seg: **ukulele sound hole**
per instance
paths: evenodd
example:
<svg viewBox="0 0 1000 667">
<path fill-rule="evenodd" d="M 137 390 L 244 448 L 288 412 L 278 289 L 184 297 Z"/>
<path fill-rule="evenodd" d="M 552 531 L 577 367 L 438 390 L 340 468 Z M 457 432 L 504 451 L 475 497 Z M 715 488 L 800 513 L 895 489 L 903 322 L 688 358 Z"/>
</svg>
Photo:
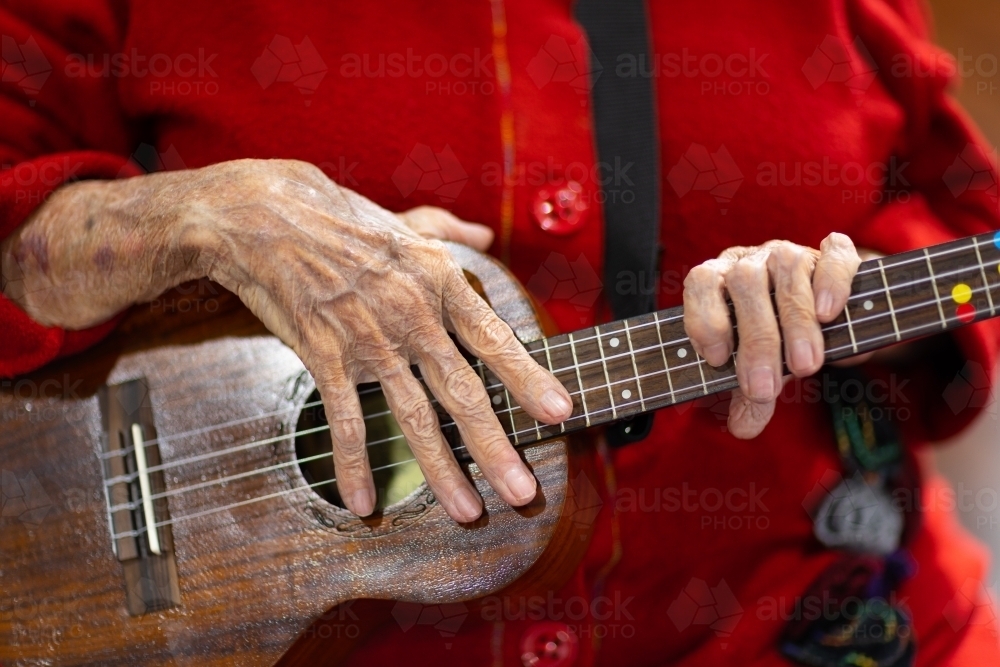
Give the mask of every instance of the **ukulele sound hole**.
<svg viewBox="0 0 1000 667">
<path fill-rule="evenodd" d="M 359 385 L 358 389 L 365 420 L 367 450 L 377 494 L 376 510 L 380 510 L 404 499 L 424 482 L 424 478 L 402 433 L 389 411 L 386 401 L 377 384 Z M 317 494 L 335 506 L 345 507 L 336 483 L 331 440 L 324 407 L 318 391 L 314 391 L 307 400 L 297 422 L 295 448 L 299 466 L 304 478 Z"/>
</svg>

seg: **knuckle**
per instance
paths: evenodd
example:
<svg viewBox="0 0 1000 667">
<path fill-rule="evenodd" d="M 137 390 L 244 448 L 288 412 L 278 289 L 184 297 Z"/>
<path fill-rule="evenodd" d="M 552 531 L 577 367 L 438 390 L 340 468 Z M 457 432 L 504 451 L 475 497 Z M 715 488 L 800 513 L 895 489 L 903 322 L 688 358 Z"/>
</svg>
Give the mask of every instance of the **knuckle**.
<svg viewBox="0 0 1000 667">
<path fill-rule="evenodd" d="M 725 276 L 725 287 L 732 292 L 742 293 L 760 285 L 766 277 L 766 268 L 759 260 L 748 257 L 735 262 Z"/>
<path fill-rule="evenodd" d="M 406 427 L 421 443 L 433 438 L 437 430 L 437 420 L 436 413 L 428 400 L 424 399 L 412 402 L 399 408 L 397 418 L 401 426 Z"/>
<path fill-rule="evenodd" d="M 342 486 L 348 485 L 352 480 L 362 482 L 368 479 L 368 467 L 366 455 L 362 452 L 362 456 L 339 454 L 336 458 L 334 465 L 337 482 Z"/>
<path fill-rule="evenodd" d="M 483 320 L 474 328 L 474 336 L 473 345 L 480 354 L 486 356 L 497 356 L 508 347 L 512 338 L 512 334 L 507 324 L 493 314 L 484 314 Z"/>
<path fill-rule="evenodd" d="M 444 386 L 447 393 L 455 403 L 458 410 L 468 413 L 474 412 L 477 407 L 483 406 L 487 395 L 478 375 L 467 365 L 463 365 L 448 372 L 444 379 Z"/>
<path fill-rule="evenodd" d="M 816 321 L 816 317 L 813 308 L 812 301 L 802 298 L 797 297 L 788 299 L 782 306 L 782 323 L 785 325 L 798 325 L 809 324 Z"/>
<path fill-rule="evenodd" d="M 729 328 L 729 324 L 728 319 L 724 324 L 720 319 L 712 317 L 689 316 L 685 316 L 684 323 L 685 332 L 694 340 L 700 343 L 709 343 L 714 341 L 727 335 Z"/>
<path fill-rule="evenodd" d="M 362 418 L 350 417 L 332 420 L 329 424 L 332 437 L 341 453 L 349 455 L 365 454 L 365 426 Z"/>
<path fill-rule="evenodd" d="M 770 255 L 784 265 L 794 265 L 802 260 L 804 253 L 804 249 L 798 245 L 787 242 L 781 242 L 776 244 L 770 251 Z"/>
<path fill-rule="evenodd" d="M 389 353 L 382 345 L 374 345 L 361 356 L 366 360 L 367 368 L 378 378 L 390 380 L 399 376 L 408 371 L 406 364 L 401 358 L 394 354 Z"/>
<path fill-rule="evenodd" d="M 693 267 L 689 272 L 684 281 L 685 286 L 698 286 L 708 284 L 717 283 L 720 278 L 720 274 L 717 268 L 713 265 L 706 262 Z"/>
<path fill-rule="evenodd" d="M 436 452 L 432 454 L 425 454 L 418 457 L 420 466 L 429 483 L 435 484 L 452 483 L 459 484 L 459 480 L 454 479 L 461 474 L 456 471 L 456 466 L 453 459 L 450 454 Z"/>
<path fill-rule="evenodd" d="M 694 297 L 713 290 L 720 290 L 724 283 L 723 274 L 716 265 L 706 263 L 694 267 L 689 271 L 683 282 L 685 297 Z"/>
<path fill-rule="evenodd" d="M 509 441 L 503 437 L 496 436 L 494 437 L 483 437 L 475 444 L 476 462 L 485 468 L 489 468 L 498 467 L 516 458 L 516 454 L 513 449 Z"/>
<path fill-rule="evenodd" d="M 739 344 L 740 352 L 754 352 L 758 353 L 769 352 L 777 352 L 780 348 L 780 339 L 776 331 L 763 331 L 755 330 L 741 335 Z"/>
<path fill-rule="evenodd" d="M 840 249 L 847 251 L 854 251 L 855 247 L 852 239 L 845 234 L 838 232 L 833 232 L 824 238 L 820 245 L 820 249 L 825 252 Z"/>
</svg>

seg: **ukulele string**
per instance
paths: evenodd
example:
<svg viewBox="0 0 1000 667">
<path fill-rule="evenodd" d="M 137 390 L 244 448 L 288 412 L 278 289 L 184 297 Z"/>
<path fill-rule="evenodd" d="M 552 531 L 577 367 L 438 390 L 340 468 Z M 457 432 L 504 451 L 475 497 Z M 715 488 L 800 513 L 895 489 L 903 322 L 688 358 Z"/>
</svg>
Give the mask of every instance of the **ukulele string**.
<svg viewBox="0 0 1000 667">
<path fill-rule="evenodd" d="M 248 417 L 149 440 L 146 444 L 151 445 L 173 441 L 235 426 L 259 419 L 276 416 L 295 410 L 295 406 L 286 409 L 252 417 Z M 924 256 L 915 257 L 892 264 L 883 264 L 883 268 L 887 270 L 896 269 L 904 265 L 975 249 L 975 241 L 972 245 L 944 250 Z M 919 283 L 973 270 L 969 268 L 946 272 L 893 287 L 909 287 Z M 668 324 L 685 316 L 681 314 L 664 318 L 656 322 L 648 322 L 634 326 L 631 330 L 636 331 L 655 324 Z M 884 287 L 870 292 L 849 295 L 847 303 L 886 291 Z M 133 450 L 127 449 L 101 455 L 106 459 L 127 454 Z M 855 277 L 881 272 L 879 267 L 856 272 Z M 358 394 L 362 396 L 380 391 L 378 387 L 360 390 Z M 567 345 L 570 343 L 558 343 L 549 347 L 550 351 Z M 593 336 L 573 341 L 577 343 L 582 343 L 597 338 Z M 472 368 L 484 367 L 478 358 Z M 322 402 L 318 401 L 302 407 L 312 407 Z M 828 330 L 844 325 L 844 324 L 827 327 Z"/>
<path fill-rule="evenodd" d="M 332 451 L 303 459 L 294 459 L 267 467 L 254 469 L 234 475 L 183 487 L 151 496 L 150 500 L 175 496 L 212 486 L 223 485 L 231 481 L 265 473 L 310 461 L 332 457 Z M 581 419 L 663 398 L 670 397 L 676 405 L 676 395 L 697 391 L 707 395 L 708 386 L 734 381 L 737 375 L 726 375 L 676 391 L 671 391 L 623 403 L 615 403 L 610 407 L 569 417 L 563 425 L 576 419 Z M 282 492 L 248 499 L 234 505 L 229 505 L 175 518 L 155 524 L 158 527 L 232 508 L 294 492 L 300 487 Z M 637 376 L 583 389 L 578 392 L 571 392 L 572 396 L 579 395 L 586 391 L 610 390 L 614 385 L 636 382 L 644 378 L 660 375 L 665 371 L 655 371 Z M 276 437 L 270 440 L 276 442 L 311 433 L 329 430 L 327 426 Z M 372 473 L 416 461 L 416 457 L 373 468 Z M 397 435 L 367 444 L 366 448 L 401 439 L 406 436 Z M 912 333 L 931 326 L 938 326 L 937 322 L 914 327 L 901 331 L 900 335 Z M 113 506 L 110 511 L 116 511 L 120 509 L 133 509 L 138 506 L 140 501 Z M 507 434 L 511 436 L 534 433 L 536 428 L 532 427 Z M 336 481 L 336 477 L 307 485 L 307 489 Z M 834 353 L 852 348 L 852 344 L 829 349 L 828 353 Z M 895 337 L 895 332 L 864 341 L 869 343 L 882 338 Z M 468 449 L 467 444 L 449 448 L 453 452 Z M 129 536 L 138 531 L 130 531 L 114 536 L 119 537 Z M 452 422 L 441 426 L 443 428 L 456 425 Z M 553 437 L 560 434 L 548 434 L 544 437 Z M 540 428 L 554 428 L 554 426 L 545 425 Z M 692 366 L 697 364 L 690 363 L 686 366 Z M 263 441 L 253 444 L 264 444 Z M 512 411 L 520 408 L 511 408 Z M 572 369 L 559 369 L 563 371 Z"/>
<path fill-rule="evenodd" d="M 286 409 L 254 416 L 149 440 L 146 445 L 158 444 L 221 430 L 237 425 L 286 413 L 298 409 L 293 406 Z M 967 267 L 893 286 L 890 289 L 909 287 L 922 283 L 959 274 L 977 269 Z M 873 315 L 823 327 L 823 331 L 831 331 L 863 322 L 885 317 L 885 313 L 877 313 Z M 683 313 L 629 327 L 632 333 L 654 325 L 669 324 L 683 318 Z M 845 308 L 849 307 L 852 301 L 859 301 L 866 297 L 890 292 L 884 285 L 882 288 L 849 296 Z M 897 313 L 938 304 L 940 299 L 936 299 L 893 310 Z M 132 446 L 112 452 L 102 453 L 100 458 L 109 459 L 118 456 L 125 456 L 133 451 Z M 908 263 L 920 261 L 924 257 L 920 257 L 889 265 L 884 265 L 884 269 L 893 269 Z M 944 251 L 929 256 L 933 258 L 956 252 L 969 250 L 972 246 Z M 359 396 L 369 395 L 381 391 L 380 386 L 359 390 Z M 596 335 L 574 340 L 572 344 L 583 343 L 598 339 Z M 476 370 L 487 369 L 480 359 L 469 365 Z M 686 343 L 690 338 L 672 340 L 662 347 Z M 553 344 L 548 347 L 549 352 L 571 344 L 570 342 Z M 989 289 L 988 284 L 971 290 L 973 294 Z M 879 272 L 879 268 L 856 273 L 856 276 Z M 486 385 L 487 390 L 499 388 L 502 384 Z M 301 409 L 323 403 L 319 401 L 302 407 Z M 631 353 L 623 353 L 607 358 L 611 359 Z M 646 351 L 651 348 L 643 348 L 630 354 Z M 533 356 L 543 350 L 528 351 Z M 385 412 L 370 416 L 373 418 L 383 416 Z M 555 374 L 567 369 L 551 370 Z M 596 360 L 591 362 L 585 362 L 582 366 L 600 361 Z M 733 329 L 738 331 L 738 326 L 734 324 Z M 432 403 L 437 403 L 436 399 L 432 399 Z"/>
<path fill-rule="evenodd" d="M 295 433 L 268 439 L 248 443 L 214 452 L 210 452 L 174 461 L 149 468 L 149 472 L 169 469 L 185 464 L 223 456 L 272 443 L 294 436 L 317 432 L 314 428 L 305 432 Z M 606 360 L 618 358 L 658 349 L 667 349 L 689 340 L 685 338 L 671 342 L 661 347 L 657 345 L 631 352 L 627 352 L 606 358 Z M 895 309 L 896 313 L 920 307 L 928 307 L 936 304 L 936 300 L 913 305 L 900 309 Z M 136 477 L 135 473 L 128 475 L 119 476 L 108 480 L 107 484 L 117 483 L 121 481 L 130 481 Z M 697 365 L 703 364 L 704 360 L 699 357 L 697 361 L 673 367 L 671 370 L 677 371 Z M 366 421 L 391 414 L 388 410 L 366 416 Z M 553 370 L 554 374 L 569 372 L 575 373 L 576 365 L 564 368 Z M 867 320 L 884 319 L 887 315 L 883 313 L 856 320 L 856 322 Z M 498 416 L 521 408 L 521 406 L 513 406 L 507 409 L 495 411 Z M 891 337 L 895 334 L 888 334 L 864 341 L 861 344 L 869 343 L 879 339 Z M 454 426 L 456 422 L 448 422 L 441 425 L 441 428 Z M 272 414 L 280 414 L 296 409 L 293 407 L 286 410 L 278 411 Z M 850 345 L 826 351 L 831 353 L 851 346 Z M 581 366 L 602 361 L 598 359 L 579 365 Z M 931 324 L 918 326 L 915 330 L 932 326 Z M 984 288 L 976 288 L 973 293 L 986 289 Z M 495 388 L 503 385 L 492 385 L 487 388 Z M 252 417 L 242 421 L 251 421 L 257 417 Z M 314 405 L 321 404 L 321 402 L 315 402 L 307 405 Z M 173 440 L 181 435 L 172 436 Z M 317 427 L 324 430 L 328 427 Z M 570 394 L 577 395 L 578 391 Z M 432 399 L 432 403 L 438 402 Z"/>
<path fill-rule="evenodd" d="M 149 472 L 155 472 L 174 468 L 186 464 L 223 456 L 253 448 L 270 444 L 287 437 L 293 437 L 300 434 L 293 433 L 288 435 L 243 444 L 214 452 L 209 452 L 173 461 L 149 468 Z M 681 345 L 689 341 L 688 336 L 680 339 L 673 340 L 661 346 L 655 345 L 609 356 L 602 359 L 597 359 L 571 366 L 552 370 L 553 375 L 570 372 L 575 373 L 577 368 L 621 358 L 656 350 L 664 350 Z M 854 320 L 849 324 L 845 322 L 841 324 L 827 327 L 823 331 L 832 331 L 836 329 L 869 321 L 891 318 L 893 313 L 900 313 L 919 308 L 937 306 L 937 300 L 930 300 L 895 309 L 891 312 L 878 313 Z M 246 418 L 237 422 L 247 422 L 273 415 L 275 416 L 296 410 L 294 406 L 284 410 L 276 411 L 267 415 Z M 114 477 L 107 481 L 108 485 L 122 481 L 130 481 L 136 477 L 136 473 Z M 697 361 L 673 367 L 671 370 L 677 371 L 697 365 L 702 365 L 704 361 L 699 355 Z M 364 421 L 372 420 L 391 414 L 388 410 L 379 412 L 364 416 Z M 159 439 L 160 442 L 178 439 L 198 432 L 190 432 L 186 434 L 179 434 Z M 512 406 L 505 409 L 493 411 L 498 416 L 521 408 Z M 107 456 L 121 456 L 128 453 L 129 450 L 119 450 Z M 504 386 L 499 384 L 486 385 L 486 391 Z M 862 342 L 862 344 L 895 335 L 890 334 Z M 441 424 L 441 429 L 456 425 L 454 421 Z M 322 405 L 322 401 L 309 403 L 302 407 Z M 973 294 L 987 289 L 986 287 L 978 287 L 972 290 Z M 477 360 L 473 367 L 484 368 L 482 362 Z M 587 340 L 595 340 L 597 336 L 593 336 L 574 342 L 583 342 Z M 545 351 L 541 349 L 529 352 L 532 356 Z M 436 399 L 430 398 L 432 405 L 440 405 Z M 223 429 L 225 425 L 212 427 L 216 430 Z M 638 325 L 632 331 L 638 330 L 644 325 Z M 156 439 L 150 440 L 148 444 L 156 443 Z M 378 387 L 365 392 L 377 391 Z M 550 346 L 549 350 L 553 349 L 558 346 Z M 919 329 L 931 325 L 922 325 Z M 575 391 L 571 396 L 578 395 Z M 826 350 L 831 353 L 836 350 Z M 647 324 L 656 324 L 655 321 Z M 310 429 L 309 433 L 316 432 Z M 668 321 L 664 319 L 660 323 Z M 299 433 L 303 435 L 308 433 Z"/>
<path fill-rule="evenodd" d="M 335 477 L 329 479 L 248 499 L 220 507 L 210 508 L 197 512 L 155 523 L 153 527 L 158 528 L 252 504 L 298 492 L 304 489 L 313 489 L 336 481 Z M 125 537 L 137 537 L 147 532 L 148 528 L 144 527 L 140 529 L 111 534 L 113 539 L 119 539 Z M 394 467 L 416 461 L 415 457 L 374 468 L 372 472 Z M 735 379 L 734 375 L 710 381 L 716 383 Z M 670 392 L 648 398 L 644 400 L 654 400 L 668 396 Z M 467 445 L 461 445 L 456 447 L 450 448 L 453 453 L 467 448 Z M 927 324 L 900 332 L 901 334 L 925 328 Z M 588 414 L 594 415 L 609 411 L 613 408 L 606 408 Z M 590 391 L 603 389 L 599 386 L 585 390 Z M 632 401 L 622 406 L 638 404 L 638 401 Z M 532 428 L 520 432 L 529 433 L 536 429 Z M 318 456 L 333 456 L 332 452 Z M 843 346 L 836 349 L 845 349 L 852 346 Z M 289 434 L 283 438 L 292 437 L 296 434 Z M 567 420 L 582 418 L 582 415 Z M 265 472 L 258 469 L 258 473 Z M 396 436 L 397 439 L 404 436 Z"/>
</svg>

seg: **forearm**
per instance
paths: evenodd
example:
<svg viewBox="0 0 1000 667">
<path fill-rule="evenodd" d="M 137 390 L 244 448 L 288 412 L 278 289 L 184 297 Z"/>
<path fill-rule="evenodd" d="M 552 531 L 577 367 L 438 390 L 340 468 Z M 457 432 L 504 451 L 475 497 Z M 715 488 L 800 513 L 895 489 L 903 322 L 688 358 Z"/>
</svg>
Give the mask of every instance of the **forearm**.
<svg viewBox="0 0 1000 667">
<path fill-rule="evenodd" d="M 40 324 L 78 330 L 100 323 L 130 305 L 152 299 L 165 290 L 187 280 L 200 277 L 205 273 L 192 246 L 185 247 L 178 208 L 175 204 L 186 184 L 182 174 L 159 174 L 116 181 L 87 181 L 63 186 L 0 246 L 0 290 Z"/>
</svg>

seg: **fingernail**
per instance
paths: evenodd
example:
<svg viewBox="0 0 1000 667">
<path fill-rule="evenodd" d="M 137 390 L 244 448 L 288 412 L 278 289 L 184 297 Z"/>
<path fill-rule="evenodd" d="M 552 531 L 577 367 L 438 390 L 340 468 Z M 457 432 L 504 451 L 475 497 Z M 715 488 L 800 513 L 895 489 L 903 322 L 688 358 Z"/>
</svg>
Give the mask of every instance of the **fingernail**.
<svg viewBox="0 0 1000 667">
<path fill-rule="evenodd" d="M 728 346 L 724 343 L 716 343 L 705 349 L 704 357 L 711 365 L 716 366 L 722 365 L 729 355 Z"/>
<path fill-rule="evenodd" d="M 355 512 L 358 516 L 363 517 L 370 515 L 373 511 L 374 507 L 374 503 L 371 496 L 372 495 L 368 489 L 359 489 L 354 492 L 352 496 L 352 506 Z"/>
<path fill-rule="evenodd" d="M 774 393 L 774 384 L 773 373 L 771 369 L 766 367 L 760 367 L 751 370 L 749 374 L 750 384 L 750 393 L 751 397 L 759 400 L 767 400 L 772 398 Z"/>
<path fill-rule="evenodd" d="M 515 466 L 506 473 L 504 480 L 512 495 L 521 503 L 527 502 L 534 497 L 536 490 L 536 483 L 535 478 L 528 474 L 519 466 Z"/>
<path fill-rule="evenodd" d="M 819 317 L 828 318 L 832 316 L 833 302 L 833 298 L 832 293 L 828 290 L 822 290 L 816 296 L 816 312 Z"/>
<path fill-rule="evenodd" d="M 477 499 L 470 490 L 464 487 L 460 487 L 454 493 L 452 498 L 454 505 L 465 521 L 472 521 L 479 517 L 481 513 L 481 507 Z"/>
<path fill-rule="evenodd" d="M 799 339 L 792 342 L 791 347 L 792 366 L 797 370 L 811 369 L 814 363 L 813 347 L 809 341 L 804 339 Z"/>
<path fill-rule="evenodd" d="M 541 398 L 541 403 L 544 410 L 555 420 L 563 420 L 567 418 L 572 408 L 572 404 L 562 395 L 554 389 L 550 389 L 545 391 Z"/>
</svg>

